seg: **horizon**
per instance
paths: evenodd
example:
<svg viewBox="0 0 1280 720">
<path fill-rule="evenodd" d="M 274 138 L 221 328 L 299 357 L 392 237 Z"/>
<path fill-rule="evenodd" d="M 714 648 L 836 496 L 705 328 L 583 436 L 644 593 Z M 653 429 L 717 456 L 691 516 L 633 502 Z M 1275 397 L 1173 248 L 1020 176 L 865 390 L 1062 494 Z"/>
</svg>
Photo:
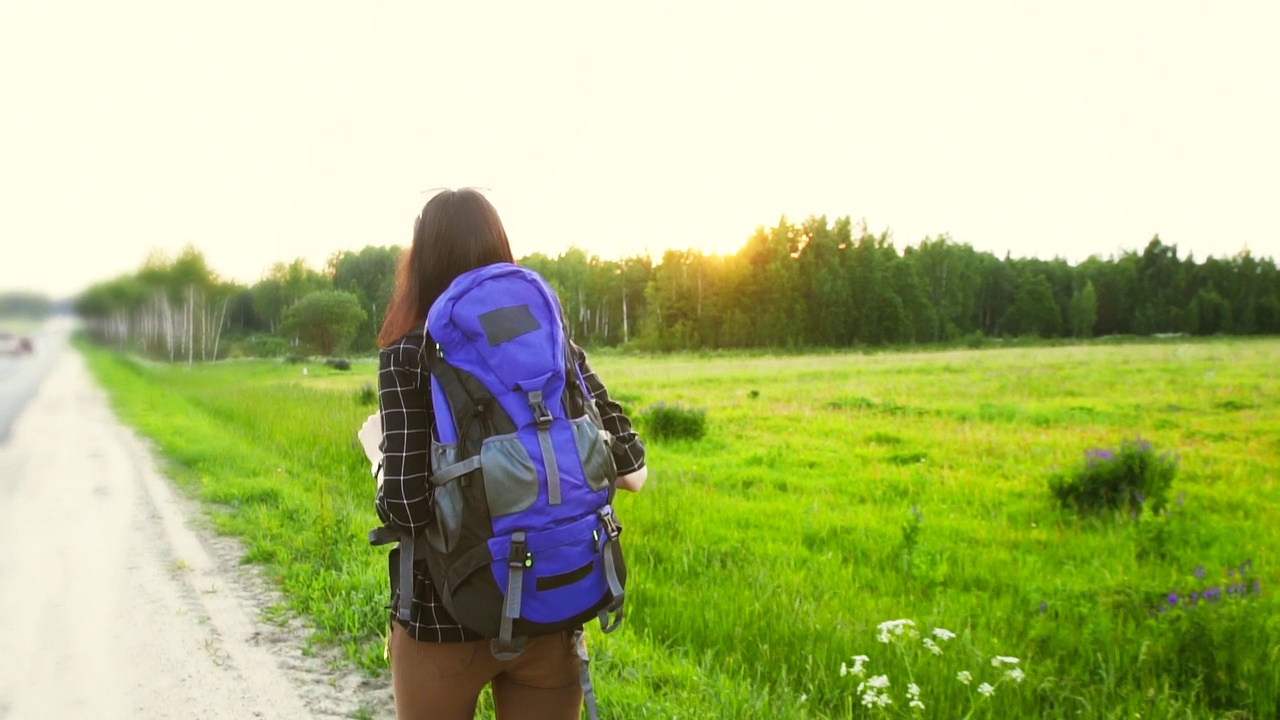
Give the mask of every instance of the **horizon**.
<svg viewBox="0 0 1280 720">
<path fill-rule="evenodd" d="M 262 268 L 258 275 L 251 278 L 241 278 L 231 277 L 220 271 L 213 263 L 209 262 L 209 269 L 219 281 L 230 282 L 246 287 L 251 287 L 265 277 L 273 265 L 278 263 L 286 265 L 300 259 L 312 270 L 324 272 L 329 258 L 338 253 L 348 252 L 357 253 L 366 246 L 407 248 L 409 244 L 387 243 L 381 245 L 369 244 L 337 250 L 317 262 L 305 257 L 284 258 L 273 261 Z M 111 281 L 123 275 L 132 275 L 141 270 L 147 259 L 157 254 L 166 261 L 173 261 L 188 246 L 184 246 L 176 251 L 170 251 L 154 248 L 142 257 L 134 266 L 115 276 L 101 278 L 71 293 L 60 295 L 47 295 L 56 302 L 73 299 L 90 286 L 98 283 Z M 1036 259 L 1048 262 L 1066 261 L 1071 268 L 1093 258 L 1111 263 L 1126 253 L 1133 253 L 1139 256 L 1152 237 L 1145 242 L 1132 248 L 1121 248 L 1105 255 L 1098 252 L 1077 261 L 1062 257 L 1041 257 L 1013 256 L 1014 260 Z M 605 257 L 576 246 L 571 245 L 556 253 L 543 253 L 554 260 L 576 249 L 584 251 L 588 258 L 595 258 L 601 261 L 617 261 L 623 257 Z M 1276 257 L 1253 254 L 1247 247 L 1235 253 L 1192 258 L 1199 264 L 1211 257 L 1226 261 L 1248 250 L 1255 259 L 1276 261 Z M 695 248 L 667 248 L 671 250 L 700 252 L 706 257 L 726 257 L 735 255 L 742 247 L 729 252 L 708 252 Z M 892 242 L 899 256 L 908 247 L 919 246 L 919 242 L 903 245 Z M 542 251 L 536 250 L 524 253 L 516 253 L 513 241 L 513 253 L 518 261 Z M 0 288 L 0 295 L 9 292 L 39 292 L 24 288 Z M 1177 247 L 1178 259 L 1183 262 L 1194 255 Z M 649 256 L 654 266 L 660 265 L 662 257 L 661 253 Z M 190 245 L 204 256 L 208 263 L 209 257 L 201 247 Z M 624 257 L 629 258 L 646 255 L 641 251 Z M 941 236 L 924 238 L 921 242 L 925 240 L 938 240 Z M 991 252 L 981 248 L 974 246 L 976 252 Z M 990 253 L 999 259 L 1004 260 L 1003 254 Z M 775 225 L 762 226 L 767 230 Z M 868 228 L 869 234 L 879 237 Z M 787 218 L 788 222 L 800 222 Z M 951 240 L 959 244 L 969 244 Z M 854 240 L 859 239 L 855 233 Z"/>
</svg>

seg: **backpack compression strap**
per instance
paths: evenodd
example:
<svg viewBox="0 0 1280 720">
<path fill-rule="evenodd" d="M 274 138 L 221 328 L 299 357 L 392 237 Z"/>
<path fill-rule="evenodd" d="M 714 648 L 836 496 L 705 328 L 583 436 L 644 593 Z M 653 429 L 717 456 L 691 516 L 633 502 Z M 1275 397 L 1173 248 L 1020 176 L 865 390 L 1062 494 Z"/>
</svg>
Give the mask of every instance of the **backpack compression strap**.
<svg viewBox="0 0 1280 720">
<path fill-rule="evenodd" d="M 598 513 L 605 528 L 606 536 L 602 551 L 606 579 L 613 599 L 608 606 L 601 610 L 598 617 L 603 632 L 610 633 L 617 629 L 623 619 L 624 590 L 618 576 L 612 545 L 616 542 L 622 531 L 622 527 L 615 516 L 611 505 L 606 505 Z"/>
<path fill-rule="evenodd" d="M 560 505 L 562 501 L 559 470 L 549 431 L 553 421 L 553 417 L 543 401 L 543 393 L 539 389 L 527 393 L 528 401 L 536 423 L 538 438 L 546 471 L 548 495 L 548 505 Z"/>
<path fill-rule="evenodd" d="M 574 632 L 573 638 L 576 651 L 580 661 L 579 679 L 589 720 L 598 720 L 597 702 L 589 671 L 590 660 L 585 641 L 584 629 L 580 628 Z"/>
<path fill-rule="evenodd" d="M 508 556 L 508 580 L 499 636 L 491 642 L 491 651 L 497 660 L 506 661 L 517 657 L 524 651 L 526 638 L 522 637 L 513 638 L 513 623 L 520 615 L 523 587 L 523 574 L 530 561 L 525 540 L 526 536 L 523 531 L 512 532 Z"/>
<path fill-rule="evenodd" d="M 396 581 L 399 586 L 399 595 L 395 610 L 397 619 L 406 624 L 409 622 L 412 605 L 414 584 L 414 561 L 418 550 L 425 550 L 426 537 L 422 536 L 415 539 L 396 530 L 389 526 L 383 526 L 369 532 L 369 543 L 374 546 L 398 543 L 399 560 Z"/>
</svg>

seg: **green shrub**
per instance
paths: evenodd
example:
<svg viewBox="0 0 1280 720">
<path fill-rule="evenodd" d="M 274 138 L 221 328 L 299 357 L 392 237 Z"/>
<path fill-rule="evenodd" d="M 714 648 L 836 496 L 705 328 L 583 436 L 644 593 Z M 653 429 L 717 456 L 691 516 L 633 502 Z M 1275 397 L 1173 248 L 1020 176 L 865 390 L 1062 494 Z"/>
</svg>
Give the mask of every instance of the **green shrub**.
<svg viewBox="0 0 1280 720">
<path fill-rule="evenodd" d="M 656 440 L 679 439 L 698 440 L 705 436 L 707 427 L 706 409 L 687 407 L 677 404 L 658 402 L 645 409 L 639 418 L 643 426 L 645 436 Z"/>
<path fill-rule="evenodd" d="M 1087 451 L 1082 465 L 1074 470 L 1055 474 L 1049 481 L 1051 491 L 1063 507 L 1085 512 L 1096 512 L 1106 510 L 1146 508 L 1153 512 L 1160 512 L 1167 505 L 1168 493 L 1177 469 L 1177 459 L 1168 453 L 1157 454 L 1146 440 L 1123 441 L 1117 450 L 1095 448 Z"/>
<path fill-rule="evenodd" d="M 357 402 L 361 405 L 372 405 L 376 406 L 378 403 L 378 392 L 374 385 L 366 381 L 356 393 Z"/>
<path fill-rule="evenodd" d="M 246 339 L 247 352 L 251 357 L 268 358 L 280 357 L 288 354 L 291 345 L 286 339 L 272 335 L 255 335 Z"/>
</svg>

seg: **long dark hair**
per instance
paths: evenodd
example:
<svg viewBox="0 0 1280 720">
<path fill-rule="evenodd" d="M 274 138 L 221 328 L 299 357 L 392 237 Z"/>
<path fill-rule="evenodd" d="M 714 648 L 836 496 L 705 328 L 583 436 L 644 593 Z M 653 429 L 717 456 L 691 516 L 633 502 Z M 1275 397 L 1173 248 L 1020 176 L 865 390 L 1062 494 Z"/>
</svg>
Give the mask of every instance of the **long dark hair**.
<svg viewBox="0 0 1280 720">
<path fill-rule="evenodd" d="M 397 271 L 396 286 L 378 337 L 378 347 L 386 347 L 425 320 L 428 309 L 455 278 L 469 270 L 500 262 L 514 262 L 507 235 L 496 210 L 484 195 L 474 188 L 441 191 L 428 201 L 416 220 L 411 249 L 402 253 Z"/>
</svg>

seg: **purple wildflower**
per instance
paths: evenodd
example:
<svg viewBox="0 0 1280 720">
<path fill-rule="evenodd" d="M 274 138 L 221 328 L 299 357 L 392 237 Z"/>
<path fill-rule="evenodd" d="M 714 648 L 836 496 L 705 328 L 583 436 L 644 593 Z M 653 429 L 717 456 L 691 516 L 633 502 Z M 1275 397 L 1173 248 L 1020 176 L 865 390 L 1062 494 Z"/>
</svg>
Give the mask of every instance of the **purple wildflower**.
<svg viewBox="0 0 1280 720">
<path fill-rule="evenodd" d="M 1205 577 L 1206 571 L 1204 566 L 1197 566 L 1194 571 L 1194 576 L 1198 579 L 1202 579 Z"/>
<path fill-rule="evenodd" d="M 1175 593 L 1171 593 L 1167 596 L 1167 600 L 1170 605 L 1176 605 L 1178 601 L 1178 595 Z"/>
<path fill-rule="evenodd" d="M 1254 591 L 1255 595 L 1261 595 L 1261 584 L 1259 579 L 1254 579 Z"/>
</svg>

